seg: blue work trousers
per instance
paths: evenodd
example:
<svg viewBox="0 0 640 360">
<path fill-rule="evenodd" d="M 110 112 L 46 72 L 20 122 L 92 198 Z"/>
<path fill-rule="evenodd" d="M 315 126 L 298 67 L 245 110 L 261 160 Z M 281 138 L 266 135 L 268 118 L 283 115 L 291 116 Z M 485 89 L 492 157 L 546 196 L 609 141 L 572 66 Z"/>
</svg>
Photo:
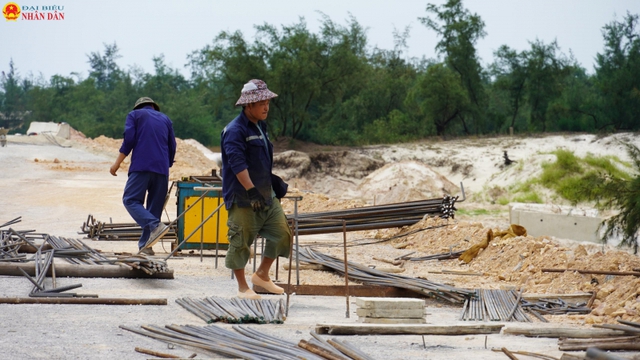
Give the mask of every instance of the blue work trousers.
<svg viewBox="0 0 640 360">
<path fill-rule="evenodd" d="M 168 189 L 168 176 L 153 172 L 143 171 L 129 173 L 123 196 L 123 204 L 136 223 L 143 229 L 142 234 L 139 240 L 138 247 L 142 248 L 148 239 L 151 231 L 159 225 Z M 146 206 L 143 206 L 146 198 Z"/>
</svg>

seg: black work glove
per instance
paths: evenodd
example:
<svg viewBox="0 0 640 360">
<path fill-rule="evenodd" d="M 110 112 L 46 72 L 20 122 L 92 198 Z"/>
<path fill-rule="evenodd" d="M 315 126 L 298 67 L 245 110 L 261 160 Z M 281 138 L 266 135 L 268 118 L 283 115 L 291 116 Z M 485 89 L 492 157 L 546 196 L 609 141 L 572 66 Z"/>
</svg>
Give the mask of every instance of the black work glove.
<svg viewBox="0 0 640 360">
<path fill-rule="evenodd" d="M 254 212 L 262 211 L 266 207 L 266 203 L 264 198 L 260 193 L 255 187 L 248 189 L 247 191 L 250 201 L 252 207 Z"/>
</svg>

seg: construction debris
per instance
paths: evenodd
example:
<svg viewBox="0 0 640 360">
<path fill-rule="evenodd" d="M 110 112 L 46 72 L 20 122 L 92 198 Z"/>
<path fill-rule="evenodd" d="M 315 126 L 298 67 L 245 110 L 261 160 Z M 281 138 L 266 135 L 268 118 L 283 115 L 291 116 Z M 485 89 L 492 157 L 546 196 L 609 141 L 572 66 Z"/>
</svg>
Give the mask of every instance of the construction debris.
<svg viewBox="0 0 640 360">
<path fill-rule="evenodd" d="M 582 274 L 593 274 L 602 275 L 623 276 L 635 276 L 640 277 L 640 272 L 636 271 L 606 271 L 592 270 L 570 269 L 553 269 L 545 268 L 540 271 L 545 272 L 553 272 L 557 273 L 568 272 L 576 272 Z"/>
<path fill-rule="evenodd" d="M 509 228 L 505 231 L 497 231 L 494 233 L 492 229 L 489 229 L 484 240 L 478 244 L 474 245 L 470 248 L 460 255 L 459 259 L 465 261 L 463 262 L 468 263 L 476 257 L 481 250 L 486 249 L 489 244 L 494 238 L 501 237 L 502 239 L 506 239 L 513 238 L 519 236 L 526 236 L 527 232 L 525 228 L 519 225 L 515 224 L 511 224 Z"/>
<path fill-rule="evenodd" d="M 478 244 L 473 245 L 473 246 L 460 255 L 459 259 L 467 263 L 471 262 L 478 254 L 481 250 L 486 249 L 489 244 L 494 238 L 492 229 L 489 229 L 484 240 Z"/>
<path fill-rule="evenodd" d="M 527 311 L 541 315 L 580 314 L 588 314 L 593 310 L 586 306 L 588 302 L 574 304 L 565 302 L 565 301 L 559 298 L 557 299 L 541 299 L 535 302 L 522 301 L 524 302 L 520 305 L 527 310 Z"/>
<path fill-rule="evenodd" d="M 583 351 L 593 347 L 602 350 L 634 350 L 632 351 L 640 350 L 640 336 L 624 336 L 622 337 L 609 338 L 593 340 L 595 339 L 585 339 L 563 338 L 559 339 L 558 342 L 559 350 L 564 351 Z"/>
<path fill-rule="evenodd" d="M 600 324 L 594 324 L 592 327 L 609 329 L 623 331 L 630 335 L 640 335 L 640 323 L 631 322 L 618 319 L 618 322 L 626 325 L 606 324 L 598 325 Z"/>
<path fill-rule="evenodd" d="M 522 335 L 528 337 L 566 338 L 600 338 L 625 336 L 624 332 L 615 330 L 588 328 L 587 329 L 581 328 L 541 327 L 536 328 L 528 327 L 515 327 L 511 326 L 504 328 L 503 335 L 516 335 L 514 336 Z"/>
<path fill-rule="evenodd" d="M 503 347 L 501 348 L 492 348 L 491 350 L 495 352 L 502 352 L 506 354 L 508 353 L 504 351 L 506 350 L 513 356 L 514 355 L 522 355 L 537 358 L 548 360 L 559 360 L 555 357 L 554 357 L 538 353 L 529 352 L 525 351 L 518 351 L 508 350 L 507 349 Z"/>
</svg>

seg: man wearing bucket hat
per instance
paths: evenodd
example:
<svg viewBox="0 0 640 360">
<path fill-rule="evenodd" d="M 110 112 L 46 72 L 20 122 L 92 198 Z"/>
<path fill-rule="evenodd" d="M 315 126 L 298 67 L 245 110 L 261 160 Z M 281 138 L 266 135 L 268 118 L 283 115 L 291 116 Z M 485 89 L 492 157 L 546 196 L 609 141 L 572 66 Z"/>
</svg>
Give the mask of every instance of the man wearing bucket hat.
<svg viewBox="0 0 640 360">
<path fill-rule="evenodd" d="M 250 256 L 250 247 L 258 234 L 267 240 L 260 265 L 251 278 L 252 285 L 257 285 L 272 293 L 281 294 L 285 291 L 271 281 L 269 271 L 277 256 L 289 257 L 291 232 L 279 201 L 287 192 L 287 184 L 272 173 L 273 155 L 273 146 L 268 137 L 266 121 L 270 100 L 278 95 L 269 90 L 265 82 L 254 78 L 245 84 L 236 105 L 244 107 L 239 115 L 223 129 L 221 136 L 223 195 L 228 215 L 228 233 L 229 247 L 225 260 L 226 267 L 233 270 L 238 286 L 238 297 L 253 299 L 261 298 L 248 286 L 245 276 L 245 267 Z"/>
<path fill-rule="evenodd" d="M 128 176 L 123 195 L 123 204 L 131 216 L 142 229 L 142 234 L 138 243 L 138 247 L 141 254 L 154 255 L 152 246 L 168 232 L 169 227 L 160 221 L 168 187 L 169 169 L 174 161 L 176 150 L 176 142 L 171 120 L 165 114 L 161 113 L 158 105 L 150 97 L 142 97 L 136 101 L 132 111 L 127 115 L 123 137 L 123 141 L 116 160 L 109 170 L 114 177 L 123 160 L 132 152 L 131 161 L 128 172 Z"/>
</svg>

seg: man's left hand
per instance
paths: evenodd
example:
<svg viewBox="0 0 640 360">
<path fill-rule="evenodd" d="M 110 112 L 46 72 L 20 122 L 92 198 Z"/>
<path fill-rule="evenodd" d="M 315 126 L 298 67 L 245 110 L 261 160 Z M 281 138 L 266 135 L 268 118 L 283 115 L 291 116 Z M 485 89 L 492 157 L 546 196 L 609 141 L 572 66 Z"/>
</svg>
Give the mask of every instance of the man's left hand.
<svg viewBox="0 0 640 360">
<path fill-rule="evenodd" d="M 266 202 L 264 198 L 260 193 L 257 188 L 253 187 L 246 191 L 247 192 L 254 212 L 263 211 L 266 206 Z"/>
</svg>

